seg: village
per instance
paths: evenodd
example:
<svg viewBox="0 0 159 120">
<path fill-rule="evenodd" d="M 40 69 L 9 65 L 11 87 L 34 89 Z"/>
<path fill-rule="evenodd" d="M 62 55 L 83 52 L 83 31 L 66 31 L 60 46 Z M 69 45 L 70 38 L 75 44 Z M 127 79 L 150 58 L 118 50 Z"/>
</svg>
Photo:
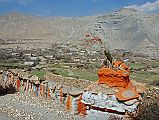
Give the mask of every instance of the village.
<svg viewBox="0 0 159 120">
<path fill-rule="evenodd" d="M 85 36 L 81 42 L 80 40 L 80 45 L 75 44 L 71 43 L 63 43 L 57 42 L 49 45 L 51 46 L 47 48 L 31 49 L 22 49 L 24 48 L 18 46 L 15 48 L 6 48 L 0 49 L 1 63 L 1 64 L 4 63 L 4 65 L 0 65 L 5 67 L 5 63 L 15 63 L 28 66 L 32 66 L 50 64 L 59 63 L 63 62 L 66 63 L 70 63 L 76 65 L 75 67 L 81 66 L 86 67 L 87 64 L 91 64 L 96 63 L 100 64 L 103 62 L 104 58 L 104 56 L 103 51 L 106 49 L 102 43 L 100 38 L 96 36 L 93 37 L 88 34 L 88 35 Z M 112 54 L 120 54 L 121 56 L 123 53 L 126 60 L 130 55 L 134 54 L 133 53 L 127 50 L 119 49 L 114 49 Z"/>
</svg>

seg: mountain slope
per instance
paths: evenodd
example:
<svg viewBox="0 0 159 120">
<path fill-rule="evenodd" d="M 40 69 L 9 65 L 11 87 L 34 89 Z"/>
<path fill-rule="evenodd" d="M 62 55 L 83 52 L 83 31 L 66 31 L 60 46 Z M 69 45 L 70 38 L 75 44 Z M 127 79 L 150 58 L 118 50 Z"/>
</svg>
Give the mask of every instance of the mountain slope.
<svg viewBox="0 0 159 120">
<path fill-rule="evenodd" d="M 91 34 L 93 36 L 97 36 L 101 38 L 103 43 L 110 49 L 126 49 L 134 52 L 141 53 L 145 53 L 151 56 L 159 56 L 159 39 L 158 41 L 159 35 L 159 14 L 150 14 L 142 13 L 133 9 L 124 9 L 119 10 L 111 13 L 77 18 L 65 17 L 60 17 L 46 18 L 21 14 L 17 13 L 11 13 L 6 15 L 0 16 L 0 43 L 17 43 L 25 47 L 34 48 L 33 42 L 38 47 L 48 47 L 52 43 L 56 41 L 63 42 L 72 42 L 78 44 L 82 37 L 87 34 Z M 3 47 L 5 46 L 1 44 L 0 46 Z M 17 44 L 13 45 L 14 48 Z"/>
</svg>

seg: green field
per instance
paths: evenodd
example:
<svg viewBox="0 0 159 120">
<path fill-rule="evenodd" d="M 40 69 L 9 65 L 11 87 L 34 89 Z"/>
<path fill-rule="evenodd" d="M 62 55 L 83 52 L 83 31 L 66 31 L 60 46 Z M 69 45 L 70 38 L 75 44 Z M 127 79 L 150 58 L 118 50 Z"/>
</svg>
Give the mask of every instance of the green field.
<svg viewBox="0 0 159 120">
<path fill-rule="evenodd" d="M 130 74 L 130 78 L 137 81 L 150 84 L 153 84 L 154 81 L 158 81 L 159 83 L 159 75 L 157 74 L 156 74 L 149 72 L 143 72 L 139 73 L 132 73 Z"/>
<path fill-rule="evenodd" d="M 139 63 L 128 63 L 129 66 L 130 64 L 130 68 L 133 69 L 140 69 L 145 68 L 145 72 L 144 70 L 140 71 L 142 70 L 139 70 L 135 72 L 131 72 L 130 77 L 131 79 L 141 82 L 149 84 L 154 84 L 154 82 L 159 84 L 159 74 L 154 72 L 148 72 L 147 69 L 151 69 L 154 68 L 159 71 L 159 61 L 142 61 Z"/>
<path fill-rule="evenodd" d="M 31 66 L 22 64 L 19 63 L 0 63 L 0 67 L 1 69 L 10 68 L 16 69 L 17 68 L 22 69 L 23 68 L 27 68 Z"/>
<path fill-rule="evenodd" d="M 72 77 L 76 78 L 89 80 L 94 81 L 96 81 L 98 79 L 97 70 L 99 69 L 99 65 L 91 65 L 94 66 L 90 68 L 86 70 L 87 69 L 75 69 L 71 68 L 67 67 L 69 68 L 65 68 L 62 66 L 69 66 L 69 64 L 65 64 L 59 63 L 61 64 L 57 64 L 51 65 L 50 63 L 49 67 L 54 69 L 54 72 L 53 73 L 67 77 Z M 157 82 L 155 81 L 159 82 L 159 75 L 155 73 L 146 71 L 138 71 L 134 72 L 131 72 L 130 77 L 130 79 L 145 83 L 149 84 L 153 84 L 154 81 Z M 154 67 L 158 68 L 159 66 L 159 61 L 153 61 L 149 62 L 149 61 L 144 62 L 146 61 L 139 63 L 134 63 L 128 62 L 127 65 L 132 69 L 137 69 L 149 67 L 150 68 Z M 96 66 L 98 67 L 95 67 Z"/>
<path fill-rule="evenodd" d="M 80 69 L 76 69 L 72 71 L 79 77 L 77 78 L 89 80 L 91 81 L 95 81 L 98 80 L 97 71 L 95 70 L 90 70 Z"/>
<path fill-rule="evenodd" d="M 36 70 L 31 73 L 34 75 L 35 75 L 41 79 L 43 79 L 47 72 L 44 70 Z"/>
<path fill-rule="evenodd" d="M 85 70 L 87 69 L 74 69 L 68 66 L 77 65 L 73 63 L 60 63 L 58 64 L 49 64 L 48 66 L 49 68 L 53 68 L 53 71 L 51 71 L 55 74 L 61 75 L 67 77 L 71 77 L 76 78 L 89 80 L 94 81 L 98 79 L 97 74 L 97 70 L 93 69 Z"/>
<path fill-rule="evenodd" d="M 97 80 L 97 73 L 95 71 L 91 71 L 83 69 L 73 69 L 59 68 L 55 68 L 53 73 L 56 74 L 61 75 L 67 77 L 71 77 L 80 79 L 84 79 L 93 81 Z"/>
<path fill-rule="evenodd" d="M 47 67 L 53 69 L 52 72 L 52 73 L 64 76 L 65 77 L 71 77 L 80 79 L 84 79 L 92 81 L 94 81 L 98 80 L 98 77 L 97 72 L 99 68 L 99 64 L 89 64 L 91 65 L 87 70 L 85 69 L 76 69 L 69 67 L 77 64 L 71 63 L 58 63 L 56 64 L 48 64 Z M 130 80 L 131 79 L 141 82 L 151 84 L 155 83 L 154 82 L 154 81 L 159 83 L 159 74 L 153 73 L 154 72 L 142 71 L 137 71 L 135 72 L 131 72 L 130 76 Z M 128 62 L 127 65 L 130 66 L 131 69 L 137 69 L 149 67 L 149 68 L 156 67 L 154 68 L 159 68 L 159 61 L 150 61 L 152 62 L 147 61 L 146 63 L 145 61 L 140 63 L 135 62 L 131 63 L 132 62 Z M 5 62 L 1 62 L 0 65 L 0 69 L 11 68 L 27 68 L 31 66 L 21 64 L 19 63 L 13 63 L 9 61 Z M 31 74 L 38 76 L 42 80 L 48 71 L 44 70 L 35 70 L 31 72 L 33 73 Z"/>
</svg>

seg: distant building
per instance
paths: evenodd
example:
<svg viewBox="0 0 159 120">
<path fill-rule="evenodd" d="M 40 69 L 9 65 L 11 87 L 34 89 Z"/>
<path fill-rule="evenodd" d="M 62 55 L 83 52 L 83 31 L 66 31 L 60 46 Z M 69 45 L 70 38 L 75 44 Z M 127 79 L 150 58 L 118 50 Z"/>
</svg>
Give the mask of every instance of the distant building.
<svg viewBox="0 0 159 120">
<path fill-rule="evenodd" d="M 24 62 L 24 65 L 29 65 L 33 66 L 34 64 L 34 62 L 30 61 L 26 62 Z"/>
</svg>

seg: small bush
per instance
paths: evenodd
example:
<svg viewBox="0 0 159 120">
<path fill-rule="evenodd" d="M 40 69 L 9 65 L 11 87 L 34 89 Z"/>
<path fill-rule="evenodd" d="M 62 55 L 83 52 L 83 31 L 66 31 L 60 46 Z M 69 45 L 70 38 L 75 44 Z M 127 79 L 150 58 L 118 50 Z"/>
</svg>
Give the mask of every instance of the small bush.
<svg viewBox="0 0 159 120">
<path fill-rule="evenodd" d="M 4 86 L 0 85 L 0 97 L 1 95 L 12 94 L 16 92 L 16 91 L 15 87 L 11 84 L 9 84 Z"/>
<path fill-rule="evenodd" d="M 159 80 L 153 80 L 152 85 L 157 86 L 159 86 Z"/>
<path fill-rule="evenodd" d="M 129 115 L 131 116 L 133 120 L 159 120 L 159 114 L 158 116 L 159 112 L 159 91 L 154 89 L 152 90 L 148 90 L 146 95 L 145 96 L 142 104 L 140 104 L 137 112 L 138 113 L 132 114 Z"/>
<path fill-rule="evenodd" d="M 136 116 L 136 120 L 159 120 L 159 114 L 158 116 L 159 110 L 159 102 L 157 101 L 153 101 L 152 103 L 146 104 L 141 105 L 139 109 L 139 113 L 137 117 Z"/>
</svg>

